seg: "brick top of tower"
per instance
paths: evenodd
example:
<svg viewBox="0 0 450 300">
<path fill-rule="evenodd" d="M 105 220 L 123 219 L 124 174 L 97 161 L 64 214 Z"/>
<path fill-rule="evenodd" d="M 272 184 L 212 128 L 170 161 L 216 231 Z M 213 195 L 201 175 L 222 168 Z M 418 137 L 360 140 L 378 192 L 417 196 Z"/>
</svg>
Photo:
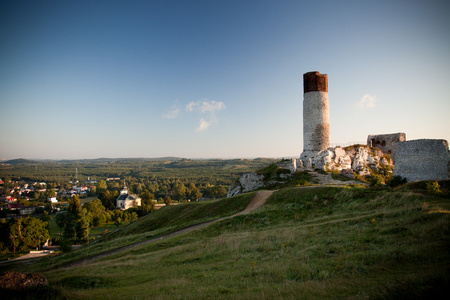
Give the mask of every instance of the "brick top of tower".
<svg viewBox="0 0 450 300">
<path fill-rule="evenodd" d="M 320 74 L 320 72 L 316 71 L 314 72 L 310 72 L 303 74 L 304 92 L 305 93 L 309 92 L 316 91 L 328 92 L 328 79 L 326 74 Z"/>
</svg>

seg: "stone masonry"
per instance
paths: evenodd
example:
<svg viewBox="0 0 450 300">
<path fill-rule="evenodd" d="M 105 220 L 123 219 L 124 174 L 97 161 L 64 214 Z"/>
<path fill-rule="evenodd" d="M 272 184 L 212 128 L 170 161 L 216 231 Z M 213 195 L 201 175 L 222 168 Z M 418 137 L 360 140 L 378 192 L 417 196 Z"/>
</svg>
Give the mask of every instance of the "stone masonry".
<svg viewBox="0 0 450 300">
<path fill-rule="evenodd" d="M 393 134 L 370 135 L 369 135 L 367 139 L 367 145 L 371 147 L 375 147 L 378 148 L 384 152 L 382 153 L 388 154 L 391 156 L 394 161 L 395 161 L 395 157 L 398 143 L 406 141 L 406 134 L 404 133 L 395 133 Z"/>
<path fill-rule="evenodd" d="M 310 160 L 314 158 L 319 152 L 328 149 L 330 142 L 330 128 L 329 111 L 328 88 L 328 78 L 326 74 L 321 74 L 317 72 L 308 72 L 303 75 L 304 94 L 303 107 L 303 151 L 300 158 L 308 165 Z"/>
<path fill-rule="evenodd" d="M 405 178 L 409 181 L 440 180 L 445 180 L 449 179 L 448 172 L 449 154 L 447 141 L 442 139 L 418 139 L 420 140 L 415 140 L 398 143 L 396 155 L 394 174 Z"/>
</svg>

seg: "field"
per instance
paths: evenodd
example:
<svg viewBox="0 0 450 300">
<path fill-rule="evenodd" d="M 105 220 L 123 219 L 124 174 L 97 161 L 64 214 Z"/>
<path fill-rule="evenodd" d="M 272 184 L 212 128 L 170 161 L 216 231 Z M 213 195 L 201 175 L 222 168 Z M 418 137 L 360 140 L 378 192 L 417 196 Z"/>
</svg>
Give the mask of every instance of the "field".
<svg viewBox="0 0 450 300">
<path fill-rule="evenodd" d="M 190 225 L 232 215 L 246 207 L 254 194 L 247 194 L 232 198 L 165 207 L 78 250 L 33 262 L 2 265 L 2 270 L 11 269 L 26 272 L 42 272 L 50 282 L 49 288 L 7 295 L 20 298 L 91 299 L 231 299 L 291 299 L 356 298 L 383 299 L 432 298 L 445 293 L 450 281 L 449 233 L 450 209 L 449 196 L 429 195 L 422 187 L 404 187 L 393 189 L 373 189 L 354 186 L 333 188 L 317 187 L 292 187 L 275 191 L 262 208 L 250 214 L 233 217 L 187 233 L 122 251 L 82 264 L 68 266 L 73 262 L 125 245 L 160 236 Z"/>
<path fill-rule="evenodd" d="M 255 171 L 277 160 L 269 158 L 245 159 L 231 159 L 227 160 L 221 159 L 196 160 L 176 158 L 146 159 L 105 159 L 62 161 L 39 161 L 19 160 L 9 161 L 0 166 L 0 178 L 21 178 L 26 181 L 40 181 L 62 183 L 76 178 L 82 182 L 88 179 L 95 180 L 105 179 L 111 177 L 130 180 L 132 178 L 152 180 L 171 179 L 180 179 L 197 184 L 229 185 L 243 173 Z"/>
</svg>

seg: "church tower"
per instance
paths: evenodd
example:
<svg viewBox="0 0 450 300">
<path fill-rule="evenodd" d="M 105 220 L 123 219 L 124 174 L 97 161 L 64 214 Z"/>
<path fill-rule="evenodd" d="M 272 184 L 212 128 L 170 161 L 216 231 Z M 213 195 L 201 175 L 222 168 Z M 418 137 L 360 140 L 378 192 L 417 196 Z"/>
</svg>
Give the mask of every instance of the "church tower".
<svg viewBox="0 0 450 300">
<path fill-rule="evenodd" d="M 121 195 L 127 195 L 128 193 L 128 191 L 125 180 L 124 181 L 124 187 L 121 189 L 120 194 Z"/>
</svg>

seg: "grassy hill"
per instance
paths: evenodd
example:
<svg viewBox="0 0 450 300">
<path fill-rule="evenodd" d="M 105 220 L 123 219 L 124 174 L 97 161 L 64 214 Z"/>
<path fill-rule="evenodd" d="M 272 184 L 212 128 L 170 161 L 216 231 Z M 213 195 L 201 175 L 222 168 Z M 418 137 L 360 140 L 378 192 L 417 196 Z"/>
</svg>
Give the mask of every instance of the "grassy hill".
<svg viewBox="0 0 450 300">
<path fill-rule="evenodd" d="M 23 298 L 110 299 L 211 299 L 300 299 L 347 298 L 394 299 L 433 297 L 444 294 L 450 282 L 449 230 L 450 220 L 450 206 L 448 194 L 429 195 L 420 184 L 394 189 L 375 189 L 360 187 L 290 187 L 275 192 L 262 208 L 250 214 L 233 217 L 194 231 L 122 251 L 84 264 L 66 268 L 59 268 L 70 263 L 121 246 L 160 236 L 190 225 L 232 215 L 246 207 L 254 194 L 206 202 L 193 203 L 163 208 L 79 250 L 34 262 L 10 264 L 2 267 L 27 272 L 42 272 L 50 282 L 49 288 L 22 293 L 13 293 L 9 295 Z"/>
</svg>

